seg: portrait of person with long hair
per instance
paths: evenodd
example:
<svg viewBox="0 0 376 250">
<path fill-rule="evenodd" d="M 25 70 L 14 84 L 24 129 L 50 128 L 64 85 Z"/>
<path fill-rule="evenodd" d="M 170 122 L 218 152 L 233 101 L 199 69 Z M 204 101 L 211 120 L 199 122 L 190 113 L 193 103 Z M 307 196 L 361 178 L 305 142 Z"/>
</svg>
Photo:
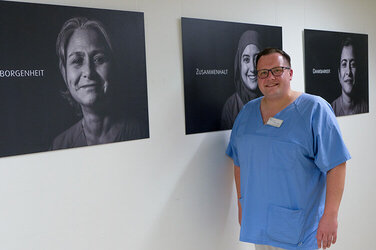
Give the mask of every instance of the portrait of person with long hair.
<svg viewBox="0 0 376 250">
<path fill-rule="evenodd" d="M 0 157 L 110 143 L 149 138 L 149 132 L 144 17 L 143 13 L 126 11 L 4 1 L 0 1 L 0 12 L 2 19 L 0 26 L 0 34 L 6 34 L 0 46 L 0 115 L 8 122 L 0 124 Z"/>
<path fill-rule="evenodd" d="M 251 100 L 255 99 L 261 95 L 257 85 L 257 79 L 255 63 L 256 55 L 260 52 L 260 48 L 262 48 L 261 39 L 258 32 L 251 30 L 247 30 L 240 37 L 234 63 L 234 83 L 236 92 L 227 99 L 222 110 L 221 123 L 221 129 L 231 129 L 238 114 L 244 105 Z"/>
<path fill-rule="evenodd" d="M 52 145 L 52 149 L 58 149 L 100 144 L 142 138 L 147 137 L 146 130 L 134 121 L 126 120 L 118 114 L 113 102 L 114 92 L 119 80 L 116 76 L 118 69 L 113 55 L 114 53 L 110 38 L 102 23 L 97 20 L 90 20 L 84 17 L 74 17 L 65 22 L 57 38 L 56 49 L 59 59 L 59 65 L 61 73 L 67 88 L 63 95 L 82 117 L 79 121 L 54 139 Z"/>
<path fill-rule="evenodd" d="M 186 134 L 207 132 L 231 129 L 239 112 L 246 103 L 260 96 L 255 69 L 255 56 L 263 49 L 267 47 L 275 47 L 282 48 L 282 27 L 255 24 L 188 18 L 183 17 L 182 23 L 183 62 L 184 78 L 184 94 Z"/>
</svg>

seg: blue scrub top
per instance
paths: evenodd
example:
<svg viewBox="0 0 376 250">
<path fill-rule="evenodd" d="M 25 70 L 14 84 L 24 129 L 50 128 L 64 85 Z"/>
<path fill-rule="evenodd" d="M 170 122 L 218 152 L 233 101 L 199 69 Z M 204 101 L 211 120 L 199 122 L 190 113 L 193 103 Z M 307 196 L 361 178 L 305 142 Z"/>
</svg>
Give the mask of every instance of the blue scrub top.
<svg viewBox="0 0 376 250">
<path fill-rule="evenodd" d="M 331 106 L 323 98 L 303 93 L 292 103 L 273 117 L 284 121 L 279 128 L 263 124 L 262 116 L 260 110 L 261 97 L 246 104 L 238 116 L 233 127 L 229 144 L 226 152 L 240 168 L 242 222 L 240 236 L 241 241 L 263 244 L 289 249 L 317 249 L 316 233 L 319 221 L 323 213 L 325 203 L 326 175 L 327 171 L 351 158 L 342 138 L 340 130 Z"/>
</svg>

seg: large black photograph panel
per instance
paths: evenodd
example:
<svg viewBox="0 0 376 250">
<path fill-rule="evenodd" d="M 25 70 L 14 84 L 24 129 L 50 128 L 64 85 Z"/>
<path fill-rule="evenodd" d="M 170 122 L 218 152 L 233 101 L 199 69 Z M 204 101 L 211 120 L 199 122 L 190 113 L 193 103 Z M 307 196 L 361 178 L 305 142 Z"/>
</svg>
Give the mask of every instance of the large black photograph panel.
<svg viewBox="0 0 376 250">
<path fill-rule="evenodd" d="M 305 56 L 305 92 L 321 96 L 329 102 L 332 106 L 336 116 L 342 116 L 369 112 L 368 87 L 368 35 L 362 34 L 312 30 L 304 30 Z"/>
<path fill-rule="evenodd" d="M 183 65 L 184 69 L 184 87 L 186 134 L 198 133 L 230 129 L 238 113 L 245 103 L 262 95 L 257 86 L 257 80 L 255 72 L 255 55 L 266 47 L 273 47 L 282 48 L 282 27 L 208 20 L 189 18 L 182 18 Z"/>
<path fill-rule="evenodd" d="M 142 13 L 36 4 L 8 2 L 1 1 L 0 6 L 0 113 L 2 120 L 0 127 L 0 156 L 5 156 L 59 149 L 139 139 L 149 137 L 144 28 L 144 18 Z"/>
</svg>

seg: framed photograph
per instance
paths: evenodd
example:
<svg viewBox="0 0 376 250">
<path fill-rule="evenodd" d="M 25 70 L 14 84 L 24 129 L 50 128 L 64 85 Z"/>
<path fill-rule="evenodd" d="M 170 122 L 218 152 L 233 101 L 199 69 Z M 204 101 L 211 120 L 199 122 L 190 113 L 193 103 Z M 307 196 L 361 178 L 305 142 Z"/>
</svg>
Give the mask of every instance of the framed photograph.
<svg viewBox="0 0 376 250">
<path fill-rule="evenodd" d="M 311 30 L 305 29 L 304 34 L 305 68 L 305 88 L 307 93 L 318 95 L 324 98 L 331 104 L 336 116 L 343 116 L 369 112 L 368 67 L 368 35 L 364 34 L 346 33 L 340 32 Z"/>
<path fill-rule="evenodd" d="M 200 133 L 214 131 L 231 129 L 238 113 L 247 102 L 262 95 L 257 86 L 257 79 L 255 71 L 255 57 L 263 48 L 272 47 L 282 48 L 282 27 L 252 24 L 217 21 L 188 18 L 181 18 L 182 31 L 183 53 L 185 110 L 186 134 Z"/>
<path fill-rule="evenodd" d="M 123 141 L 149 138 L 144 24 L 144 13 L 40 4 L 0 1 L 0 115 L 2 119 L 0 126 L 0 156 L 7 156 Z"/>
</svg>

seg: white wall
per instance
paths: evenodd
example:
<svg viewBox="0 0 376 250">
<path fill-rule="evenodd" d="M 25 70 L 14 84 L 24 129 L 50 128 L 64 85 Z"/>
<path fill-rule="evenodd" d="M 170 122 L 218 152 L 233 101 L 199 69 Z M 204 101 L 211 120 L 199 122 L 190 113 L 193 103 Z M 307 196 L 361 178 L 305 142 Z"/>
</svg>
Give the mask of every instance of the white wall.
<svg viewBox="0 0 376 250">
<path fill-rule="evenodd" d="M 342 250 L 369 249 L 373 247 L 376 204 L 376 188 L 372 181 L 376 173 L 372 159 L 376 136 L 375 57 L 376 21 L 374 0 L 274 0 L 266 1 L 244 0 L 80 0 L 37 0 L 42 3 L 136 11 L 145 12 L 146 48 L 150 129 L 151 139 L 4 158 L 0 158 L 0 249 L 8 250 L 41 249 L 73 249 L 192 250 L 230 250 L 252 249 L 250 245 L 238 242 L 239 228 L 237 224 L 236 201 L 232 177 L 232 170 L 224 154 L 229 132 L 216 132 L 185 136 L 184 120 L 182 54 L 180 16 L 239 22 L 283 26 L 283 47 L 292 57 L 295 76 L 292 85 L 294 89 L 304 91 L 303 58 L 303 47 L 302 40 L 304 28 L 369 34 L 369 49 L 370 113 L 338 119 L 346 142 L 353 158 L 348 164 L 348 173 L 346 187 L 340 212 L 339 241 L 333 248 Z"/>
</svg>

